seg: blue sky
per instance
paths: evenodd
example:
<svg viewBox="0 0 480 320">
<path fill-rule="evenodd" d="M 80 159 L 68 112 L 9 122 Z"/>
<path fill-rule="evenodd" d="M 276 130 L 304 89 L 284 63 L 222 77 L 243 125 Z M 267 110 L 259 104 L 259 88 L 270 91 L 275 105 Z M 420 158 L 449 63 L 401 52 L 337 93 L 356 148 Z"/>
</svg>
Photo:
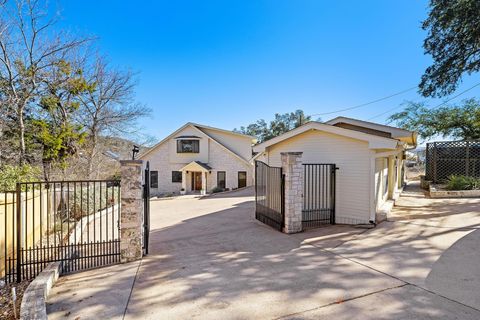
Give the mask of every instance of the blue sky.
<svg viewBox="0 0 480 320">
<path fill-rule="evenodd" d="M 300 108 L 308 114 L 324 113 L 374 100 L 417 85 L 424 70 L 430 63 L 430 58 L 423 53 L 422 43 L 425 35 L 420 26 L 428 11 L 428 1 L 319 1 L 284 1 L 280 0 L 262 1 L 65 1 L 59 3 L 62 10 L 62 26 L 76 32 L 99 36 L 98 47 L 117 67 L 130 69 L 139 73 L 137 99 L 154 110 L 151 118 L 140 121 L 145 132 L 158 138 L 164 137 L 186 122 L 190 121 L 230 129 L 251 123 L 260 118 L 271 119 L 274 113 L 284 113 Z M 414 90 L 405 94 L 365 107 L 343 113 L 322 116 L 323 121 L 339 115 L 367 119 L 400 105 L 405 100 L 424 101 Z M 478 75 L 464 80 L 457 93 L 479 81 Z M 480 91 L 476 88 L 457 100 L 477 95 Z M 390 113 L 373 120 L 383 123 Z M 430 100 L 433 106 L 442 100 Z"/>
</svg>

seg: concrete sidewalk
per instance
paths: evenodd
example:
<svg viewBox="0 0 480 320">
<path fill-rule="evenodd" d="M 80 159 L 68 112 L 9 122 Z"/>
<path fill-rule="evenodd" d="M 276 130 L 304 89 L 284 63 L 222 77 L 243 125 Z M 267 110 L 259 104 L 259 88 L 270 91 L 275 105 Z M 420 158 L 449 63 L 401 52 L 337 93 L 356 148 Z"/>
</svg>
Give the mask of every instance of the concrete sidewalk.
<svg viewBox="0 0 480 320">
<path fill-rule="evenodd" d="M 60 277 L 49 295 L 47 305 L 48 319 L 123 319 L 140 261 L 137 262 L 100 268 Z"/>
<path fill-rule="evenodd" d="M 199 199 L 178 199 L 152 202 L 151 254 L 143 259 L 134 284 L 138 264 L 120 265 L 88 271 L 62 278 L 55 287 L 49 302 L 49 316 L 53 319 L 80 319 L 121 318 L 130 319 L 271 319 L 279 318 L 298 319 L 316 319 L 329 316 L 341 319 L 480 319 L 479 293 L 464 284 L 466 275 L 480 279 L 479 271 L 468 267 L 458 269 L 458 264 L 474 262 L 469 251 L 475 246 L 480 215 L 478 211 L 479 199 L 433 200 L 425 198 L 414 185 L 407 188 L 388 222 L 383 223 L 374 229 L 364 229 L 347 226 L 331 226 L 293 235 L 282 234 L 256 221 L 253 215 L 253 198 L 250 190 L 243 190 L 228 196 Z M 458 276 L 456 280 L 447 275 L 457 270 Z"/>
</svg>

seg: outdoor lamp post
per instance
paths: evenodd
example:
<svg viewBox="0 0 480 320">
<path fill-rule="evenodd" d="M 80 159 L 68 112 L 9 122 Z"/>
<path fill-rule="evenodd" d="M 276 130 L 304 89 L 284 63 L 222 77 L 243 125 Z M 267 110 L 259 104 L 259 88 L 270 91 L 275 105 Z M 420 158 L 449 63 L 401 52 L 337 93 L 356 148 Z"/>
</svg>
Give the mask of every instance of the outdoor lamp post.
<svg viewBox="0 0 480 320">
<path fill-rule="evenodd" d="M 134 144 L 132 151 L 132 160 L 135 160 L 136 154 L 139 153 L 139 147 L 135 145 Z"/>
</svg>

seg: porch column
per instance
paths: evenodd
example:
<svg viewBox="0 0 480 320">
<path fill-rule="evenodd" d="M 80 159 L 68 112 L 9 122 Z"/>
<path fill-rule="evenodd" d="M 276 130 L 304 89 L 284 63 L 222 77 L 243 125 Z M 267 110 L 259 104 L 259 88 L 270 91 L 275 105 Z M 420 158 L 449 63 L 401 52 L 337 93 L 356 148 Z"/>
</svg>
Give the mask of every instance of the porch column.
<svg viewBox="0 0 480 320">
<path fill-rule="evenodd" d="M 303 190 L 302 152 L 286 152 L 281 154 L 281 160 L 283 172 L 285 176 L 285 200 L 284 204 L 285 224 L 284 233 L 296 233 L 302 231 L 302 212 Z"/>
<path fill-rule="evenodd" d="M 403 154 L 404 153 L 400 153 L 398 154 L 397 171 L 397 188 L 399 189 L 403 187 L 404 181 L 404 177 L 402 177 L 402 170 L 404 165 Z"/>
<path fill-rule="evenodd" d="M 207 191 L 207 172 L 202 172 L 202 188 L 201 193 L 202 195 L 206 195 Z"/>
<path fill-rule="evenodd" d="M 187 174 L 185 170 L 183 170 L 182 173 L 182 188 L 186 193 L 187 189 Z"/>
<path fill-rule="evenodd" d="M 142 178 L 143 160 L 120 160 L 121 168 L 121 200 L 120 223 L 120 261 L 124 263 L 137 260 L 142 258 L 142 238 L 143 232 L 142 228 L 143 218 L 143 201 Z"/>
<path fill-rule="evenodd" d="M 395 156 L 389 156 L 388 159 L 388 199 L 392 199 L 394 192 L 396 183 L 394 177 L 395 179 L 395 160 L 396 162 Z"/>
</svg>

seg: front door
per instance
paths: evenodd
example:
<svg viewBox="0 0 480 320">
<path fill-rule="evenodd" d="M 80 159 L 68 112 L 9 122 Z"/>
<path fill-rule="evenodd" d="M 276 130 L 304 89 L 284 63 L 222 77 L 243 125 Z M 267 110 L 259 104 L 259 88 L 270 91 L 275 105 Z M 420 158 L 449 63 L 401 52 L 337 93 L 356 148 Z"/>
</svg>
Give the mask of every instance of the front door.
<svg viewBox="0 0 480 320">
<path fill-rule="evenodd" d="M 197 191 L 203 190 L 202 189 L 202 172 L 192 172 L 192 190 Z"/>
</svg>

